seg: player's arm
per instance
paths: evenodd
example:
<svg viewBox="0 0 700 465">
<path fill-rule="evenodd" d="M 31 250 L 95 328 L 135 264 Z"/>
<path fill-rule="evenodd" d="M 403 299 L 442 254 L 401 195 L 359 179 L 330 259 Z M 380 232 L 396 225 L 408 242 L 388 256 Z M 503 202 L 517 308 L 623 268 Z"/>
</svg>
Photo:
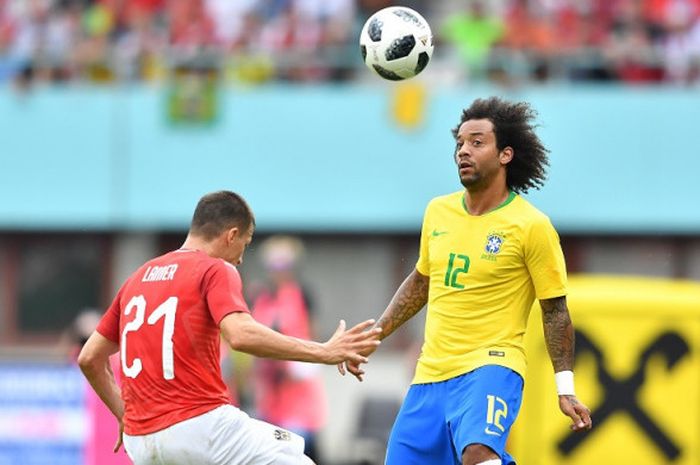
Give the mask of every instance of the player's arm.
<svg viewBox="0 0 700 465">
<path fill-rule="evenodd" d="M 544 335 L 549 355 L 554 369 L 560 408 L 564 414 L 570 417 L 573 421 L 571 428 L 575 431 L 591 429 L 592 423 L 589 409 L 575 398 L 573 375 L 574 351 L 574 331 L 565 296 L 553 298 L 540 300 L 542 311 Z"/>
<path fill-rule="evenodd" d="M 420 311 L 425 305 L 428 299 L 429 277 L 421 274 L 415 268 L 407 277 L 399 287 L 383 313 L 375 325 L 375 327 L 380 327 L 382 330 L 380 337 L 382 339 L 386 338 Z"/>
<path fill-rule="evenodd" d="M 383 313 L 375 325 L 375 328 L 381 328 L 380 339 L 384 339 L 419 312 L 425 305 L 428 299 L 429 281 L 429 277 L 422 274 L 414 269 L 406 278 L 399 287 Z M 338 369 L 343 376 L 346 370 L 352 374 L 360 381 L 362 381 L 364 373 L 359 364 L 347 362 L 344 366 L 339 364 Z M 373 347 L 362 354 L 366 356 L 370 355 L 377 347 Z"/>
<path fill-rule="evenodd" d="M 361 354 L 371 348 L 373 350 L 380 343 L 378 337 L 381 329 L 377 328 L 367 331 L 374 323 L 374 320 L 367 320 L 345 331 L 345 322 L 341 321 L 335 333 L 328 341 L 321 343 L 285 335 L 271 329 L 255 321 L 248 312 L 235 312 L 227 315 L 220 321 L 220 328 L 225 339 L 232 349 L 261 357 L 277 359 L 330 364 L 336 364 L 349 360 L 355 363 L 367 363 L 367 358 Z"/>
<path fill-rule="evenodd" d="M 122 442 L 124 405 L 119 388 L 112 372 L 109 359 L 111 355 L 119 350 L 118 344 L 106 338 L 95 330 L 84 345 L 78 357 L 78 365 L 86 378 L 94 390 L 116 418 L 119 424 L 119 436 L 114 448 L 115 453 L 120 447 Z"/>
</svg>

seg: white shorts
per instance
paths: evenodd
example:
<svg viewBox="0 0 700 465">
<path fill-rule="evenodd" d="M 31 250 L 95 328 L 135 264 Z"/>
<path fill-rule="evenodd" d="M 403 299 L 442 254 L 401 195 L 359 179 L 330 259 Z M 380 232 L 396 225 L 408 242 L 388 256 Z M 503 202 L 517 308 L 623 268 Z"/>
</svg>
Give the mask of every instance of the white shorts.
<svg viewBox="0 0 700 465">
<path fill-rule="evenodd" d="M 206 413 L 173 425 L 165 429 L 147 435 L 131 436 L 124 433 L 124 446 L 129 456 L 135 465 L 310 465 L 314 464 L 304 453 L 304 439 L 296 434 L 270 424 L 251 418 L 243 411 L 230 405 L 224 405 Z"/>
</svg>

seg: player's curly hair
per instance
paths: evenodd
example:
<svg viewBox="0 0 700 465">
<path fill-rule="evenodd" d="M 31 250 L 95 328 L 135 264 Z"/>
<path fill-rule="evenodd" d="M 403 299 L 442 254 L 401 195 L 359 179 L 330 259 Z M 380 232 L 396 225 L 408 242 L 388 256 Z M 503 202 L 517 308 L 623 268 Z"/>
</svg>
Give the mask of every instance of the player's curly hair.
<svg viewBox="0 0 700 465">
<path fill-rule="evenodd" d="M 548 156 L 548 150 L 536 134 L 534 120 L 538 113 L 526 102 L 513 103 L 497 97 L 491 97 L 486 99 L 476 99 L 469 108 L 463 110 L 460 122 L 452 131 L 453 137 L 457 138 L 459 127 L 468 120 L 481 119 L 488 119 L 493 123 L 497 147 L 499 151 L 509 146 L 514 150 L 514 156 L 506 168 L 506 182 L 509 189 L 519 193 L 527 193 L 530 188 L 538 189 L 543 185 L 546 178 L 546 169 L 549 165 Z"/>
<path fill-rule="evenodd" d="M 236 226 L 243 230 L 247 230 L 251 224 L 255 225 L 255 219 L 252 210 L 241 196 L 231 191 L 218 191 L 204 195 L 199 201 L 195 209 L 192 220 L 190 231 L 202 237 L 207 240 L 211 240 L 227 229 Z"/>
</svg>

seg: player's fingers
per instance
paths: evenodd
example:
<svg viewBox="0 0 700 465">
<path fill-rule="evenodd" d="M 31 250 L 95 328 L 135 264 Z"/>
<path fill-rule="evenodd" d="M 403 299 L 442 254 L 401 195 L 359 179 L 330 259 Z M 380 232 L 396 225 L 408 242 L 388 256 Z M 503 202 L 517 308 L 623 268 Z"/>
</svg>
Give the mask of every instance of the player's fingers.
<svg viewBox="0 0 700 465">
<path fill-rule="evenodd" d="M 568 416 L 572 419 L 573 423 L 570 427 L 574 431 L 578 431 L 584 428 L 585 424 L 582 418 L 576 410 L 575 408 L 570 408 L 567 412 Z"/>
<path fill-rule="evenodd" d="M 347 370 L 353 374 L 363 373 L 363 370 L 362 370 L 360 365 L 349 362 L 346 362 L 346 364 Z"/>
<path fill-rule="evenodd" d="M 583 423 L 581 429 L 587 429 L 585 430 L 591 429 L 592 425 L 592 420 L 589 409 L 581 404 L 577 409 L 579 416 Z"/>
<path fill-rule="evenodd" d="M 338 322 L 338 326 L 339 327 L 335 328 L 335 331 L 329 340 L 330 341 L 335 340 L 342 336 L 345 332 L 345 320 L 340 320 L 340 322 Z"/>
<path fill-rule="evenodd" d="M 342 376 L 345 376 L 346 372 L 345 367 L 343 362 L 337 364 L 337 368 L 339 372 Z"/>
<path fill-rule="evenodd" d="M 358 366 L 361 364 L 368 363 L 368 358 L 359 354 L 355 353 L 349 355 L 347 359 L 349 363 L 348 364 L 349 367 L 351 363 Z"/>
<path fill-rule="evenodd" d="M 120 433 L 114 447 L 112 452 L 117 453 L 121 447 L 122 443 L 122 436 Z"/>
<path fill-rule="evenodd" d="M 347 331 L 350 333 L 356 334 L 357 333 L 361 333 L 372 326 L 375 322 L 375 320 L 374 319 L 370 319 L 362 322 L 356 325 L 349 330 Z"/>
<path fill-rule="evenodd" d="M 348 369 L 351 373 L 351 374 L 357 378 L 360 382 L 363 381 L 363 375 L 366 373 L 358 366 L 356 366 L 348 364 Z"/>
<path fill-rule="evenodd" d="M 358 351 L 363 351 L 370 349 L 373 351 L 381 344 L 381 341 L 377 339 L 368 339 L 366 340 L 362 340 L 354 342 L 352 346 Z"/>
<path fill-rule="evenodd" d="M 349 333 L 345 333 L 346 341 L 353 347 L 360 348 L 360 350 L 365 349 L 375 348 L 379 345 L 378 343 L 380 340 L 379 332 L 376 332 L 375 329 L 354 335 L 349 335 Z"/>
<path fill-rule="evenodd" d="M 362 335 L 366 335 L 367 338 L 375 338 L 379 336 L 382 332 L 382 328 L 378 327 L 369 330 L 363 333 L 362 334 Z"/>
</svg>

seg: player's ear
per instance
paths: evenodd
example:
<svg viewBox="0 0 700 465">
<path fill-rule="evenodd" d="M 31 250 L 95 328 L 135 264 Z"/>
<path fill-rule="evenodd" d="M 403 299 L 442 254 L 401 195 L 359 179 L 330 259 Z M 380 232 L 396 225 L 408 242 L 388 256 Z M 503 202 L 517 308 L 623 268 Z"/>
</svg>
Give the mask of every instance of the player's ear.
<svg viewBox="0 0 700 465">
<path fill-rule="evenodd" d="M 237 226 L 233 226 L 235 227 L 230 228 L 226 231 L 226 235 L 227 243 L 229 244 L 233 242 L 240 234 L 240 230 Z"/>
<path fill-rule="evenodd" d="M 514 151 L 512 147 L 508 146 L 499 152 L 499 160 L 503 166 L 504 165 L 505 165 L 512 161 L 512 160 L 514 156 Z"/>
</svg>

